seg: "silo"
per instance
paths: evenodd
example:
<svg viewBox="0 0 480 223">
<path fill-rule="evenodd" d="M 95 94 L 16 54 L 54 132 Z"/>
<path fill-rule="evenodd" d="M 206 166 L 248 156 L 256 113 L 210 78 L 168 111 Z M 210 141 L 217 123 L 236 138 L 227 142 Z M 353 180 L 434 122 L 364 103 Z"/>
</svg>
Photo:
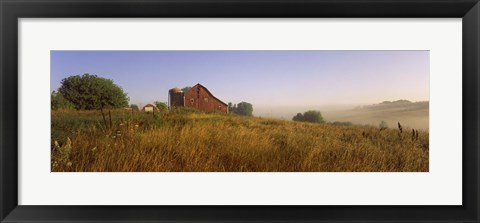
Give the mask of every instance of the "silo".
<svg viewBox="0 0 480 223">
<path fill-rule="evenodd" d="M 170 109 L 177 107 L 183 107 L 184 105 L 184 94 L 182 90 L 178 88 L 173 88 L 169 90 L 169 105 Z"/>
</svg>

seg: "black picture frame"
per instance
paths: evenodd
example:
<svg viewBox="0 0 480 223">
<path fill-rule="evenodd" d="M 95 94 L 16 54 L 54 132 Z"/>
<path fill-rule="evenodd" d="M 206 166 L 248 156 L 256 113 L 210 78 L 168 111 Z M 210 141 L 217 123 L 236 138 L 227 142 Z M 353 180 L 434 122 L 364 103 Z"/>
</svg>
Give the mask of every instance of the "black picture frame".
<svg viewBox="0 0 480 223">
<path fill-rule="evenodd" d="M 0 81 L 1 85 L 0 94 L 1 105 L 0 120 L 0 218 L 2 222 L 155 222 L 295 222 L 479 222 L 479 132 L 479 58 L 480 6 L 477 0 L 286 0 L 162 0 L 120 0 L 116 1 L 102 0 L 98 1 L 92 0 L 0 0 L 0 31 L 1 41 L 0 64 L 1 70 Z M 74 17 L 95 18 L 170 17 L 209 17 L 216 18 L 239 17 L 277 18 L 308 17 L 389 18 L 462 18 L 463 96 L 462 106 L 463 112 L 463 177 L 463 205 L 459 206 L 41 206 L 28 206 L 18 205 L 18 157 L 17 153 L 18 141 L 18 22 L 18 18 L 76 18 Z"/>
</svg>

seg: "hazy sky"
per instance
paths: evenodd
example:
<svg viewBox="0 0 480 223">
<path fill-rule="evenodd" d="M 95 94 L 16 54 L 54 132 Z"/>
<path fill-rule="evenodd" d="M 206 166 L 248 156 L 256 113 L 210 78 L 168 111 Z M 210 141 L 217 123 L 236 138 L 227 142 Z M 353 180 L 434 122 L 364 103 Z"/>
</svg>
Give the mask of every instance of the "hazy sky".
<svg viewBox="0 0 480 223">
<path fill-rule="evenodd" d="M 88 73 L 111 79 L 128 93 L 131 104 L 143 105 L 155 101 L 167 101 L 169 89 L 175 87 L 181 88 L 199 83 L 205 86 L 218 98 L 227 103 L 246 101 L 252 103 L 256 107 L 337 105 L 354 104 L 373 104 L 388 100 L 406 99 L 413 101 L 429 100 L 429 51 L 51 51 L 51 90 L 58 90 L 62 79 L 72 75 Z"/>
</svg>

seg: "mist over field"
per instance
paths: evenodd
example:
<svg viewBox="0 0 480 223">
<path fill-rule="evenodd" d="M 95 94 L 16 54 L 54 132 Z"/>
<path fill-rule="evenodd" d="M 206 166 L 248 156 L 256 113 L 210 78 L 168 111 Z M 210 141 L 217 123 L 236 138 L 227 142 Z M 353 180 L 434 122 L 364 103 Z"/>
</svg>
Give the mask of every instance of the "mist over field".
<svg viewBox="0 0 480 223">
<path fill-rule="evenodd" d="M 428 131 L 429 125 L 429 101 L 413 102 L 402 100 L 390 102 L 385 102 L 377 104 L 363 105 L 358 104 L 342 105 L 295 106 L 272 106 L 266 107 L 258 106 L 254 108 L 254 116 L 273 118 L 290 119 L 297 114 L 309 110 L 316 110 L 320 111 L 327 122 L 333 122 L 337 121 L 342 122 L 350 122 L 353 124 L 378 126 L 381 121 L 387 122 L 389 128 L 396 128 L 398 122 L 407 127 L 424 130 Z"/>
</svg>

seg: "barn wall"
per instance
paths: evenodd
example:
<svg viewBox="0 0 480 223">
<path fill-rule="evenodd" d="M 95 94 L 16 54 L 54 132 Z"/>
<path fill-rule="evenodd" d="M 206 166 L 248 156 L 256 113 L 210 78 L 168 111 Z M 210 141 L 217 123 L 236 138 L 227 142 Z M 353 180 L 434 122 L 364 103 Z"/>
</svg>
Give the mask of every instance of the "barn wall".
<svg viewBox="0 0 480 223">
<path fill-rule="evenodd" d="M 205 111 L 215 111 L 228 112 L 227 107 L 227 106 L 215 98 L 211 95 L 210 95 L 206 89 L 199 85 L 195 85 L 195 86 L 191 88 L 188 92 L 185 93 L 185 100 L 184 102 L 186 107 L 190 107 Z"/>
</svg>

